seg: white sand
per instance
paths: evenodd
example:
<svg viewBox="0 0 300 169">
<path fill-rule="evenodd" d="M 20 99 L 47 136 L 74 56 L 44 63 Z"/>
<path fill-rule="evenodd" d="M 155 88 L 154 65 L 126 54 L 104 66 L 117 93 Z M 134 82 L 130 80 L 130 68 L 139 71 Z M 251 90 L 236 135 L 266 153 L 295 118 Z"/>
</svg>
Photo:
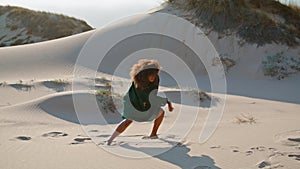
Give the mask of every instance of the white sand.
<svg viewBox="0 0 300 169">
<path fill-rule="evenodd" d="M 103 131 L 106 126 L 95 123 L 85 125 L 84 129 L 90 129 L 85 132 L 77 120 L 72 100 L 72 94 L 76 94 L 84 99 L 90 99 L 94 97 L 89 91 L 71 91 L 70 83 L 63 86 L 55 86 L 47 81 L 62 79 L 71 83 L 74 65 L 79 52 L 84 43 L 94 32 L 89 32 L 57 40 L 17 47 L 0 48 L 0 83 L 5 81 L 6 85 L 0 87 L 0 167 L 5 169 L 60 168 L 128 168 L 132 169 L 149 168 L 172 168 L 193 169 L 216 168 L 290 168 L 295 169 L 299 167 L 300 149 L 300 127 L 299 123 L 300 97 L 299 89 L 300 83 L 300 75 L 294 75 L 281 81 L 262 76 L 260 68 L 256 66 L 262 53 L 272 53 L 278 50 L 278 45 L 269 45 L 264 48 L 257 49 L 252 46 L 246 46 L 241 49 L 226 50 L 227 40 L 214 41 L 213 34 L 211 38 L 219 51 L 234 53 L 232 57 L 238 60 L 237 64 L 228 74 L 228 92 L 225 110 L 221 121 L 216 131 L 206 143 L 199 145 L 199 135 L 208 112 L 209 108 L 201 106 L 194 126 L 186 138 L 181 138 L 181 144 L 163 154 L 151 158 L 135 159 L 121 157 L 106 151 L 91 140 L 89 135 L 100 136 L 105 140 L 107 131 Z M 149 133 L 153 123 L 134 123 L 121 137 L 117 138 L 117 144 L 133 146 L 135 145 L 148 146 L 153 149 L 166 144 L 147 141 L 145 145 L 140 137 Z M 190 112 L 195 112 L 196 108 L 187 104 L 180 105 L 174 102 L 175 111 L 166 115 L 160 132 L 161 136 L 169 137 L 167 131 L 176 119 L 180 106 L 187 117 L 191 115 Z M 108 127 L 114 128 L 121 119 L 118 114 L 103 114 L 111 123 Z M 255 123 L 237 123 L 237 118 L 243 115 L 254 118 Z M 110 75 L 99 72 L 98 77 L 104 77 L 110 80 Z M 206 90 L 209 84 L 204 80 L 201 89 Z M 92 119 L 98 115 L 89 112 L 88 116 Z M 179 126 L 189 125 L 189 121 L 183 121 Z M 167 94 L 168 88 L 162 88 Z M 81 84 L 80 79 L 74 83 Z M 254 59 L 248 56 L 255 54 Z M 179 99 L 173 94 L 174 100 Z M 136 138 L 128 138 L 132 135 Z M 20 89 L 20 79 L 22 84 Z M 32 85 L 31 87 L 23 84 Z"/>
</svg>

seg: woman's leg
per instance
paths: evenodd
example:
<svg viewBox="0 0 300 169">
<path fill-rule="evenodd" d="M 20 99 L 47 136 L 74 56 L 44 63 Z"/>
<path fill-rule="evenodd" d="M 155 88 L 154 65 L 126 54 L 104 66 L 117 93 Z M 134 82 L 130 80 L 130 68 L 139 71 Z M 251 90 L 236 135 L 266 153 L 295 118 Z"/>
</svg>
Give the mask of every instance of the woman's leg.
<svg viewBox="0 0 300 169">
<path fill-rule="evenodd" d="M 164 110 L 160 109 L 160 111 L 156 119 L 155 119 L 152 131 L 150 135 L 150 138 L 157 138 L 157 133 L 158 129 L 162 122 L 164 117 Z"/>
<path fill-rule="evenodd" d="M 107 145 L 110 145 L 114 139 L 118 136 L 123 132 L 125 131 L 128 126 L 132 123 L 132 120 L 124 119 L 118 126 L 112 135 L 107 142 Z"/>
</svg>

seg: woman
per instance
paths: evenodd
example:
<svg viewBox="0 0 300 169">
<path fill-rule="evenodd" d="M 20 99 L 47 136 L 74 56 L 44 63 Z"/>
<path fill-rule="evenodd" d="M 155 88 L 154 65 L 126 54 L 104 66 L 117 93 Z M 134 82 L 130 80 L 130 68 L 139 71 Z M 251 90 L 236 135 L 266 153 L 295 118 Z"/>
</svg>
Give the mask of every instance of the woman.
<svg viewBox="0 0 300 169">
<path fill-rule="evenodd" d="M 168 108 L 170 112 L 174 109 L 171 102 L 166 98 L 161 97 L 157 95 L 158 88 L 159 84 L 159 78 L 158 74 L 160 70 L 160 66 L 158 61 L 154 60 L 142 59 L 136 64 L 132 68 L 130 74 L 132 83 L 128 91 L 123 98 L 123 103 L 124 107 L 122 117 L 124 119 L 118 126 L 112 135 L 107 142 L 108 145 L 110 145 L 114 139 L 118 136 L 134 121 L 142 122 L 154 120 L 154 125 L 151 133 L 149 138 L 154 139 L 158 139 L 157 131 L 164 117 L 164 111 L 161 107 L 168 104 Z"/>
</svg>

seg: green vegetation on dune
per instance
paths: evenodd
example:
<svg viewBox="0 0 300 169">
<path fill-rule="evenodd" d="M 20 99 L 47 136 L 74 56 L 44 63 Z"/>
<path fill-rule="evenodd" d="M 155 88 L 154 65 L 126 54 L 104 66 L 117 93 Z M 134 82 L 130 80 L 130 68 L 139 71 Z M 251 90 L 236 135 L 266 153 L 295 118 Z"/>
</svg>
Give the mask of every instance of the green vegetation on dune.
<svg viewBox="0 0 300 169">
<path fill-rule="evenodd" d="M 0 17 L 5 15 L 6 16 L 4 25 L 8 30 L 13 31 L 20 31 L 19 35 L 15 35 L 18 37 L 23 36 L 26 34 L 27 38 L 21 39 L 16 40 L 12 45 L 17 45 L 31 43 L 35 42 L 37 40 L 33 40 L 32 37 L 38 37 L 41 39 L 37 41 L 39 41 L 55 39 L 87 31 L 94 29 L 85 22 L 85 21 L 70 17 L 60 14 L 52 14 L 54 13 L 35 11 L 19 7 L 5 6 L 0 6 Z"/>
<path fill-rule="evenodd" d="M 294 46 L 299 45 L 300 33 L 300 11 L 297 6 L 289 5 L 290 6 L 284 5 L 275 0 L 188 0 L 179 2 L 171 1 L 169 2 L 193 12 L 195 17 L 198 19 L 203 27 L 211 29 L 220 33 L 221 34 L 229 34 L 234 32 L 246 42 L 249 43 L 256 44 L 259 46 L 270 43 L 285 44 L 289 46 Z"/>
</svg>

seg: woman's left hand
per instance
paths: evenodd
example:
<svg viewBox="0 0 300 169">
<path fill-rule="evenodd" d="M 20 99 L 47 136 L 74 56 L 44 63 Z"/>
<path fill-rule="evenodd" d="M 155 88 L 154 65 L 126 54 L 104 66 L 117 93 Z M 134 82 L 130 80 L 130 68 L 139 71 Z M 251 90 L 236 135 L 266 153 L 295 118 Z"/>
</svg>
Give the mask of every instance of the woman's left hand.
<svg viewBox="0 0 300 169">
<path fill-rule="evenodd" d="M 174 109 L 174 107 L 173 107 L 171 102 L 169 101 L 167 101 L 169 111 L 172 112 Z"/>
</svg>

